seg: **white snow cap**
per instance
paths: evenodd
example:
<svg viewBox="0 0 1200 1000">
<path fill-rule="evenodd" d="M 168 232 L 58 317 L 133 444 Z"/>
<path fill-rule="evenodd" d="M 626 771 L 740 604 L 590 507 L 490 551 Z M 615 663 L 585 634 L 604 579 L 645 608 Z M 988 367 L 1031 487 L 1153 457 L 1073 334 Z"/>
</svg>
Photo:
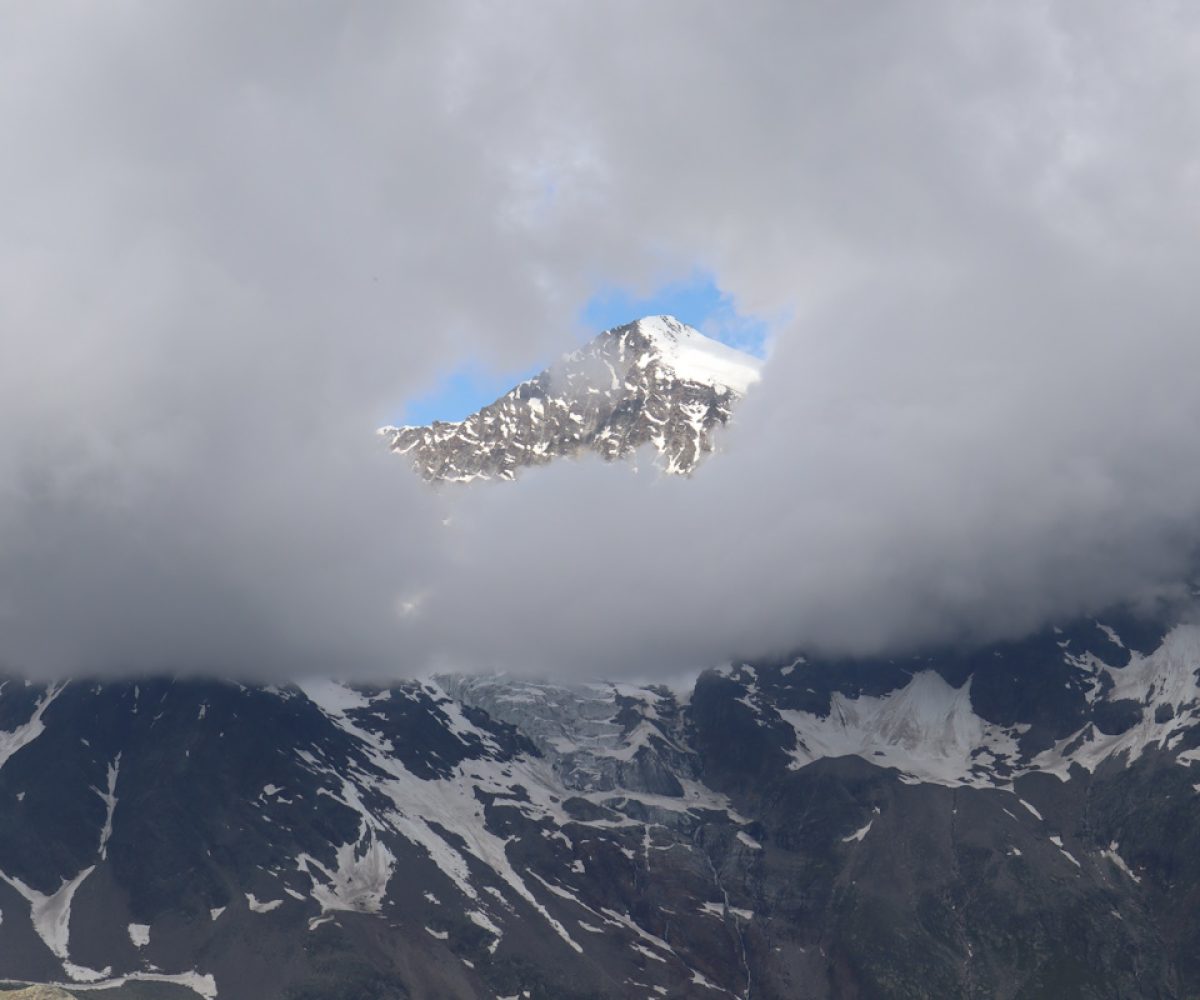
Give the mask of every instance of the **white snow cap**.
<svg viewBox="0 0 1200 1000">
<path fill-rule="evenodd" d="M 761 375 L 761 362 L 752 356 L 710 338 L 668 314 L 639 319 L 636 324 L 638 331 L 654 345 L 663 364 L 670 368 L 682 379 L 727 387 L 742 395 Z"/>
</svg>

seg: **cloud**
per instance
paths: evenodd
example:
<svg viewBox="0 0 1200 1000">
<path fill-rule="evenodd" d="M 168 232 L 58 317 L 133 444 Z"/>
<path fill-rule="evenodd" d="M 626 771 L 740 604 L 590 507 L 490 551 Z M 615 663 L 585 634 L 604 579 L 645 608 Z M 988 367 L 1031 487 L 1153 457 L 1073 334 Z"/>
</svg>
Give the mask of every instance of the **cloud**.
<svg viewBox="0 0 1200 1000">
<path fill-rule="evenodd" d="M 806 644 L 847 652 L 1015 633 L 1045 620 L 1163 591 L 1187 571 L 1200 523 L 1200 338 L 1195 335 L 1200 163 L 1196 16 L 1172 4 L 893 5 L 862 13 L 832 4 L 722 4 L 360 5 L 344 10 L 129 4 L 6 10 L 0 44 L 0 118 L 9 152 L 0 166 L 0 659 L 18 670 L 413 671 L 441 665 L 651 673 Z M 568 345 L 578 308 L 599 288 L 651 289 L 702 269 L 749 314 L 792 317 L 775 329 L 768 373 L 725 436 L 726 452 L 686 483 L 580 461 L 536 471 L 512 486 L 431 495 L 370 434 L 438 373 L 468 361 L 517 368 Z"/>
</svg>

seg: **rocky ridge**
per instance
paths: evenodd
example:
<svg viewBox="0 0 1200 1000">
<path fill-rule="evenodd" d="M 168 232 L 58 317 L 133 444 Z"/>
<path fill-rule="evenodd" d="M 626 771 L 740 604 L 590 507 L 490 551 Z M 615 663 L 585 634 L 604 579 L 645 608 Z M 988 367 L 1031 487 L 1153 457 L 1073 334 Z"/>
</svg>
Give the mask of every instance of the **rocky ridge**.
<svg viewBox="0 0 1200 1000">
<path fill-rule="evenodd" d="M 590 452 L 610 461 L 630 456 L 646 446 L 653 449 L 666 472 L 687 475 L 713 449 L 715 429 L 726 424 L 737 401 L 759 377 L 758 360 L 708 338 L 670 316 L 656 316 L 606 331 L 578 350 L 460 422 L 436 422 L 429 426 L 384 427 L 379 431 L 392 451 L 408 457 L 426 481 L 467 482 L 482 479 L 514 479 L 522 468 Z"/>
<path fill-rule="evenodd" d="M 45 685 L 5 682 L 0 699 L 0 977 L 158 997 L 541 997 L 545 998 L 1168 997 L 1200 995 L 1200 861 L 1200 628 L 1159 629 L 1110 616 L 970 653 L 934 652 L 914 658 L 834 662 L 800 656 L 703 672 L 688 692 L 617 683 L 565 684 L 496 677 L 447 677 L 375 687 L 322 681 L 272 687 L 172 680 Z"/>
</svg>

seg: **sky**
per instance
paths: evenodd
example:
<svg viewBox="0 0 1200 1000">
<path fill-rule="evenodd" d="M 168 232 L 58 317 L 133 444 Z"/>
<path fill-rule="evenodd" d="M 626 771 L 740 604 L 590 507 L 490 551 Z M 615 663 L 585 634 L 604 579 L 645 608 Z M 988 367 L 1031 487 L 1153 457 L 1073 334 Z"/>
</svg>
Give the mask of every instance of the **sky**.
<svg viewBox="0 0 1200 1000">
<path fill-rule="evenodd" d="M 663 2 L 286 5 L 63 2 L 0 6 L 0 464 L 0 666 L 34 675 L 174 671 L 240 676 L 325 672 L 394 677 L 442 668 L 652 676 L 799 648 L 864 655 L 1007 636 L 1119 602 L 1147 602 L 1179 593 L 1200 542 L 1200 344 L 1195 275 L 1200 272 L 1200 13 L 1169 0 L 888 4 Z M 592 461 L 561 463 L 472 491 L 429 491 L 373 434 L 457 373 L 472 383 L 526 372 L 625 311 L 664 300 L 696 302 L 703 326 L 769 355 L 762 379 L 724 435 L 723 452 L 687 481 Z"/>
<path fill-rule="evenodd" d="M 761 318 L 739 314 L 735 300 L 717 286 L 712 274 L 696 273 L 640 295 L 623 288 L 601 288 L 591 295 L 581 310 L 574 341 L 581 342 L 604 331 L 649 315 L 671 315 L 712 338 L 760 358 L 765 356 L 769 324 Z M 515 369 L 489 369 L 469 360 L 437 379 L 433 387 L 403 402 L 395 423 L 422 425 L 438 420 L 457 422 L 510 390 L 516 384 L 540 372 L 576 345 L 564 335 L 557 353 Z"/>
</svg>

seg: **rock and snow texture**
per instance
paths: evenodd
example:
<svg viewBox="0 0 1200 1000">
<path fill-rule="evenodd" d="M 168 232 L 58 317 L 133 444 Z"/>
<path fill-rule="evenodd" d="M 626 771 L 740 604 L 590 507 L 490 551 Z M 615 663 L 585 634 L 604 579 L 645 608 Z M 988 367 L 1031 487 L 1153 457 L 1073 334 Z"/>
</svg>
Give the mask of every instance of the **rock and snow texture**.
<svg viewBox="0 0 1200 1000">
<path fill-rule="evenodd" d="M 665 689 L 612 683 L 554 683 L 503 677 L 454 675 L 437 678 L 448 694 L 500 721 L 512 724 L 533 741 L 566 787 L 581 792 L 620 791 L 682 797 L 697 789 L 698 761 L 685 744 L 683 711 L 674 695 Z"/>
<path fill-rule="evenodd" d="M 69 940 L 72 900 L 80 886 L 94 871 L 94 867 L 88 867 L 70 878 L 64 878 L 58 888 L 52 893 L 43 893 L 26 884 L 20 879 L 0 872 L 0 878 L 14 889 L 30 903 L 30 912 L 34 930 L 53 954 L 64 962 L 64 967 L 70 978 L 85 981 L 104 977 L 105 973 L 97 973 L 70 963 Z"/>
<path fill-rule="evenodd" d="M 478 479 L 513 479 L 522 467 L 547 463 L 557 458 L 593 452 L 608 460 L 626 457 L 646 446 L 653 448 L 666 472 L 687 475 L 713 447 L 714 430 L 728 422 L 733 407 L 759 377 L 760 361 L 709 338 L 669 316 L 655 316 L 604 332 L 585 346 L 460 422 L 436 422 L 430 426 L 386 427 L 380 430 L 394 452 L 408 456 L 426 480 L 466 482 Z"/>
<path fill-rule="evenodd" d="M 63 685 L 53 685 L 45 690 L 40 696 L 33 707 L 27 719 L 11 730 L 0 732 L 0 769 L 15 754 L 39 736 L 44 730 L 42 718 L 46 710 L 62 690 Z M 0 692 L 10 684 L 16 685 L 15 681 L 0 683 Z"/>
<path fill-rule="evenodd" d="M 981 787 L 997 783 L 995 765 L 1017 759 L 1019 727 L 1008 730 L 985 722 L 972 710 L 969 681 L 957 690 L 932 671 L 917 672 L 906 686 L 880 697 L 847 698 L 839 692 L 832 695 L 830 711 L 826 716 L 786 710 L 779 713 L 794 728 L 797 738 L 794 767 L 801 767 L 821 758 L 857 755 L 880 766 L 895 767 L 911 780 L 953 785 L 974 784 Z"/>
<path fill-rule="evenodd" d="M 724 796 L 703 787 L 685 737 L 681 706 L 667 693 L 622 685 L 581 685 L 573 692 L 546 687 L 544 721 L 563 742 L 564 753 L 553 758 L 517 729 L 427 680 L 370 689 L 326 681 L 271 687 L 143 679 L 137 684 L 70 685 L 45 715 L 43 731 L 12 755 L 0 776 L 0 798 L 13 822 L 0 824 L 0 976 L 103 985 L 155 977 L 218 991 L 226 999 L 264 995 L 262 981 L 281 974 L 318 996 L 331 940 L 352 952 L 384 938 L 409 952 L 405 967 L 434 977 L 409 995 L 496 996 L 514 961 L 540 969 L 546 995 L 572 996 L 563 984 L 589 981 L 593 995 L 624 995 L 630 978 L 666 989 L 699 974 L 724 982 L 719 962 L 735 962 L 739 941 L 732 932 L 705 947 L 718 960 L 667 942 L 661 922 L 634 911 L 656 882 L 708 899 L 727 851 L 762 853 Z M 0 692 L 0 725 L 26 728 L 47 691 L 23 686 Z M 444 987 L 447 961 L 462 981 Z M 692 843 L 703 827 L 715 846 Z M 749 900 L 735 894 L 731 904 L 749 911 Z M 518 700 L 528 691 L 512 681 Z"/>
<path fill-rule="evenodd" d="M 1060 966 L 1087 980 L 1075 995 L 1200 995 L 1200 975 L 1187 956 L 1200 952 L 1200 922 L 1190 901 L 1200 894 L 1200 631 L 1181 627 L 1148 640 L 1123 625 L 1086 623 L 1027 643 L 966 654 L 851 663 L 803 659 L 703 672 L 688 695 L 657 687 L 447 676 L 375 687 L 321 681 L 272 687 L 143 679 L 137 684 L 72 684 L 58 691 L 10 682 L 0 690 L 0 733 L 21 733 L 0 771 L 0 978 L 93 985 L 160 980 L 231 1000 L 282 992 L 327 996 L 331 967 L 343 992 L 386 984 L 395 995 L 623 997 L 728 995 L 823 1000 L 849 995 L 1007 995 L 1005 983 L 1054 981 Z"/>
<path fill-rule="evenodd" d="M 1073 764 L 1094 772 L 1107 759 L 1118 758 L 1128 765 L 1150 750 L 1176 749 L 1200 721 L 1200 626 L 1188 625 L 1172 629 L 1157 648 L 1148 654 L 1130 650 L 1125 666 L 1114 667 L 1092 651 L 1076 653 L 1066 646 L 1064 658 L 1088 677 L 1085 695 L 1091 703 L 1123 709 L 1121 718 L 1087 721 L 1036 758 L 1038 768 L 1066 777 Z M 1178 752 L 1177 761 L 1185 766 L 1200 759 L 1200 748 Z M 1099 626 L 1117 643 L 1115 632 L 1105 626 Z"/>
<path fill-rule="evenodd" d="M 1003 713 L 978 712 L 973 696 L 974 674 L 955 684 L 934 669 L 902 669 L 893 683 L 877 694 L 854 689 L 828 691 L 826 703 L 813 708 L 782 707 L 810 680 L 805 659 L 779 669 L 774 690 L 764 690 L 762 673 L 747 664 L 726 672 L 746 689 L 740 700 L 763 723 L 784 722 L 793 736 L 787 747 L 794 770 L 821 760 L 855 756 L 881 767 L 897 769 L 902 782 L 1011 789 L 1016 779 L 1031 774 L 1049 774 L 1066 781 L 1076 767 L 1093 773 L 1104 761 L 1115 760 L 1127 767 L 1151 750 L 1172 750 L 1180 766 L 1200 761 L 1200 747 L 1185 747 L 1182 741 L 1200 725 L 1200 626 L 1181 625 L 1169 631 L 1150 654 L 1126 649 L 1113 629 L 1101 624 L 1098 628 L 1123 665 L 1109 663 L 1094 649 L 1073 650 L 1071 641 L 1058 641 L 1053 667 L 1063 679 L 1055 696 L 1064 700 L 1060 729 L 1051 740 L 1029 722 L 1002 719 Z M 1032 804 L 1020 799 L 1020 804 L 1041 818 Z M 780 698 L 779 684 L 792 693 Z"/>
</svg>

